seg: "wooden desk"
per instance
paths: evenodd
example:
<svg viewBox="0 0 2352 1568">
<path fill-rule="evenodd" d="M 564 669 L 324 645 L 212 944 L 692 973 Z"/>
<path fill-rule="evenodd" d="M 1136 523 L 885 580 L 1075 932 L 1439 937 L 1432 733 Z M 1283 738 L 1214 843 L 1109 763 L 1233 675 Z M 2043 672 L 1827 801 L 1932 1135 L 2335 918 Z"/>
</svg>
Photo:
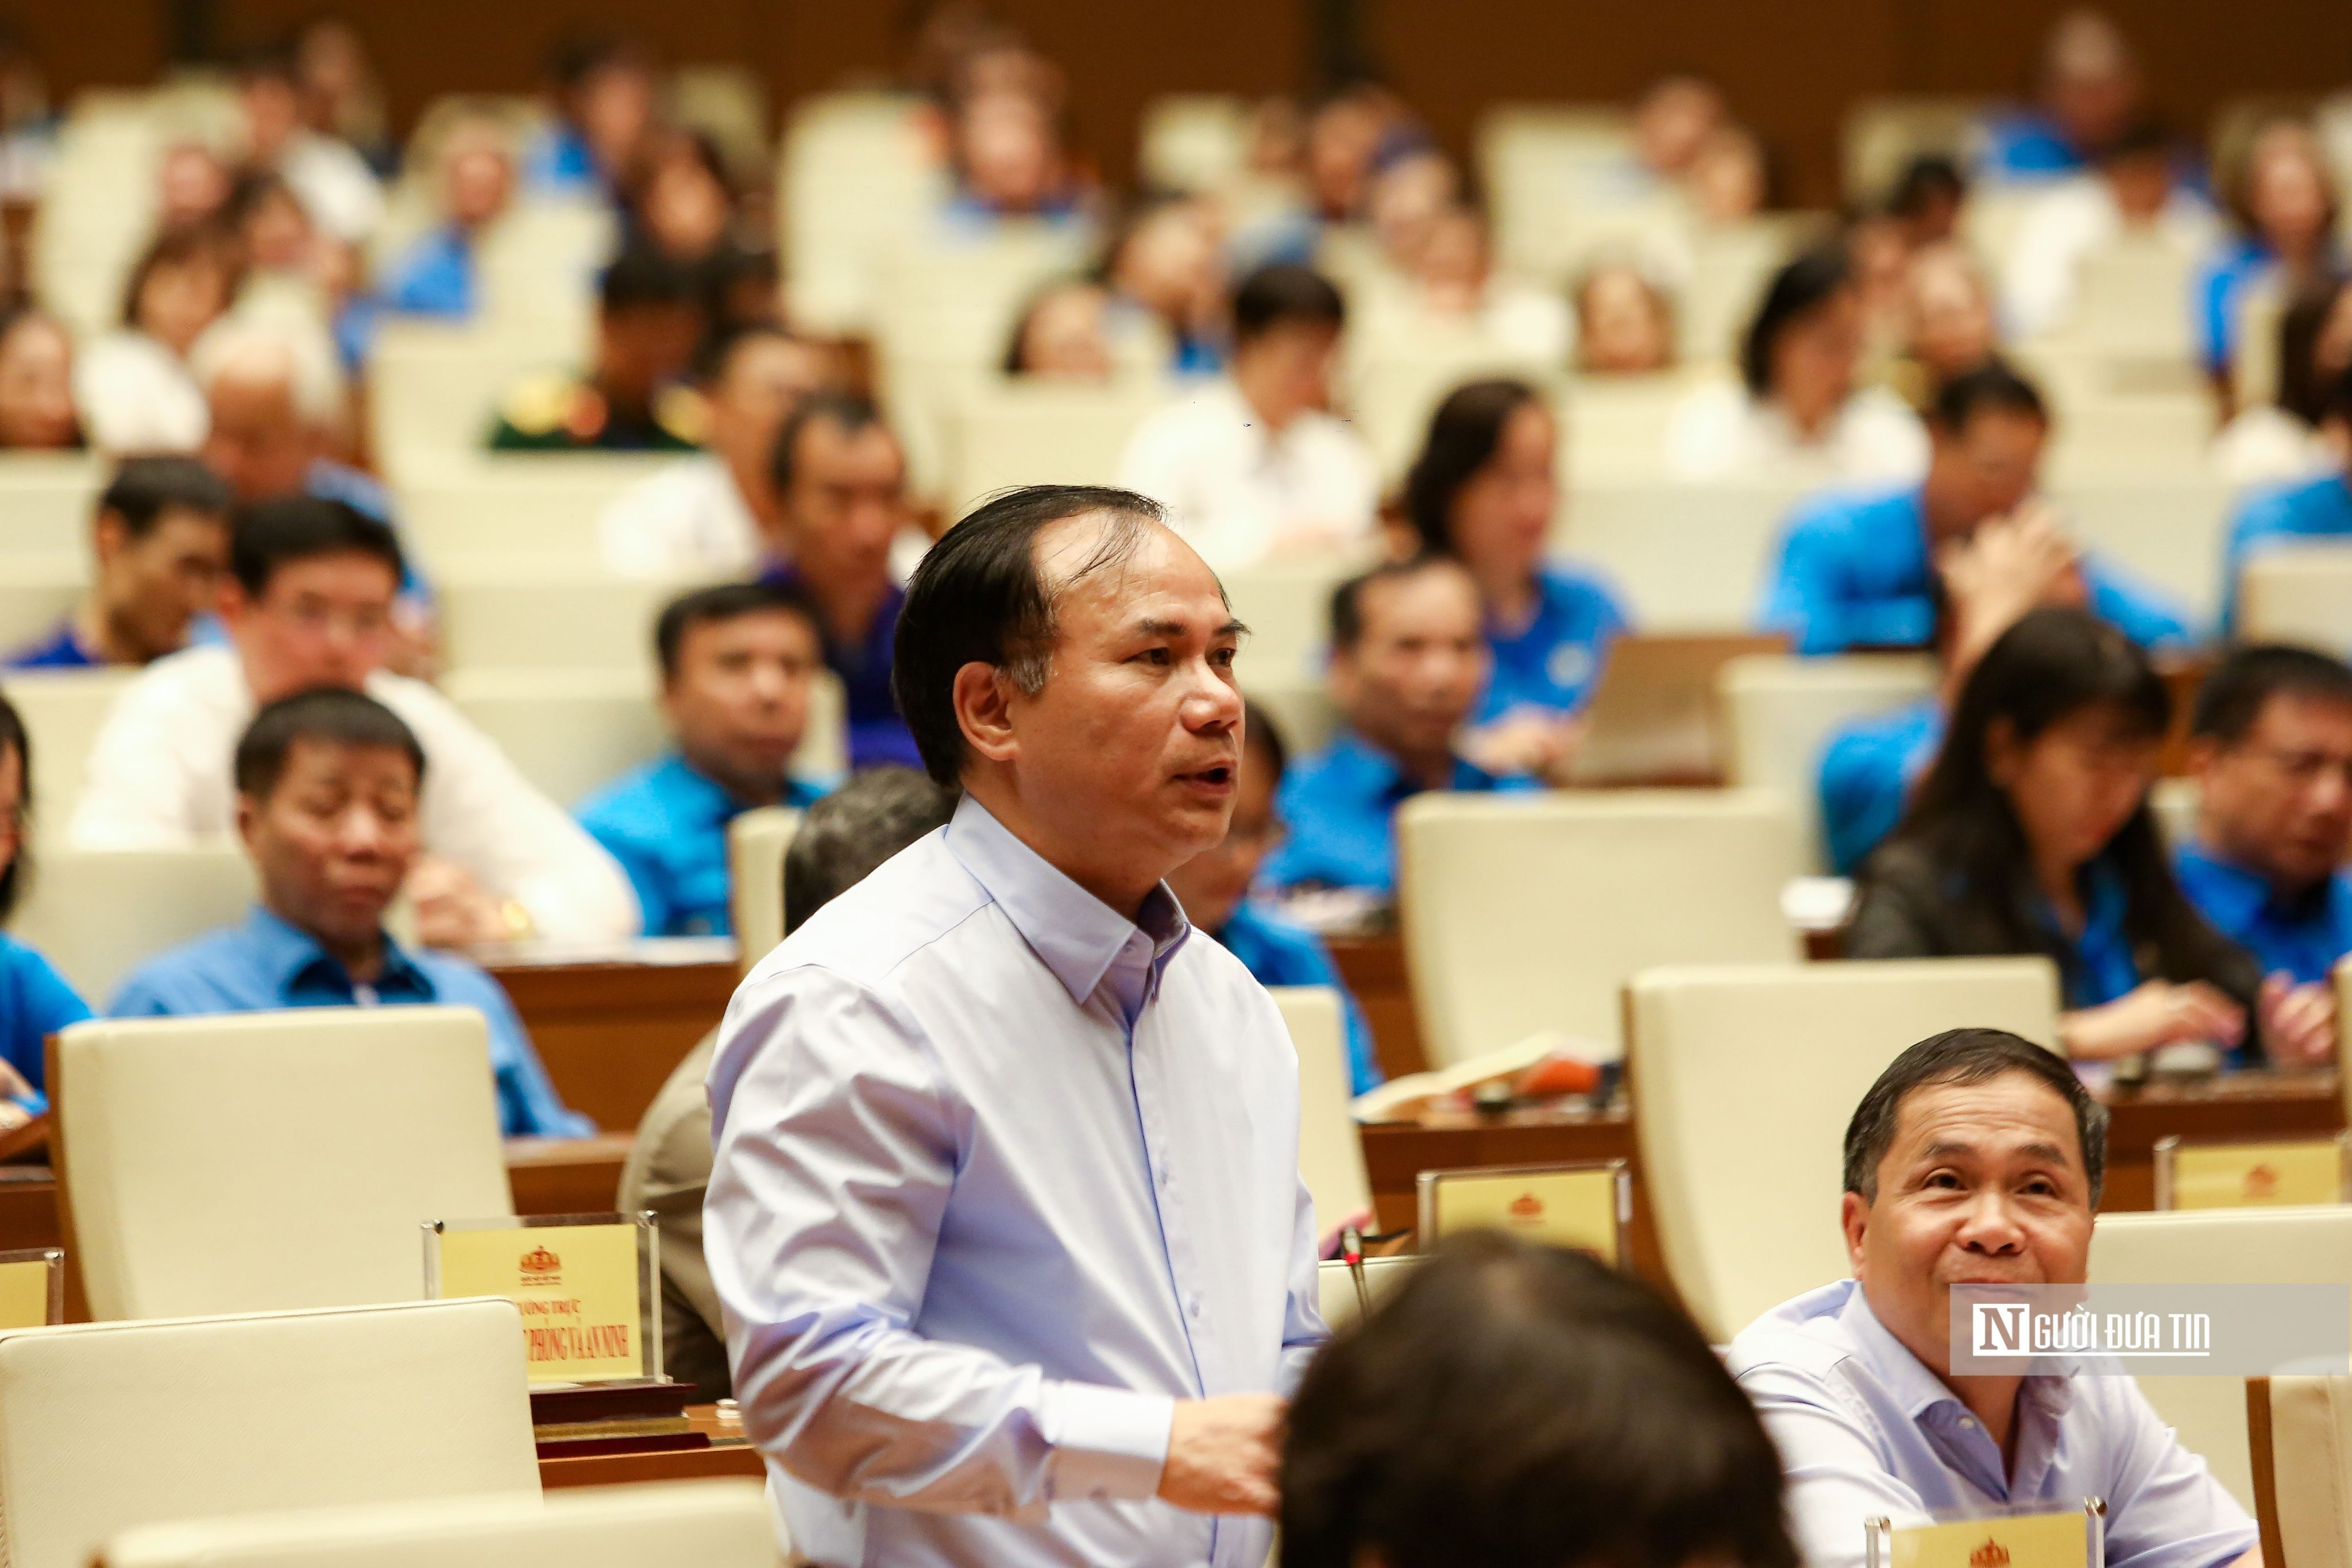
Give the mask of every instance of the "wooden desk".
<svg viewBox="0 0 2352 1568">
<path fill-rule="evenodd" d="M 2111 1113 L 2104 1209 L 2131 1212 L 2153 1207 L 2153 1148 L 2166 1135 L 2190 1142 L 2239 1140 L 2259 1137 L 2327 1138 L 2344 1130 L 2347 1120 L 2337 1074 L 2333 1070 L 2304 1074 L 2239 1073 L 2188 1085 L 2155 1084 L 2136 1091 L 2112 1091 L 2105 1096 Z"/>
<path fill-rule="evenodd" d="M 1366 1017 L 1384 1076 L 1392 1079 L 1426 1069 L 1401 938 L 1392 932 L 1380 935 L 1327 938 L 1327 946 L 1343 980 Z"/>
<path fill-rule="evenodd" d="M 757 1451 L 743 1439 L 740 1425 L 721 1425 L 715 1405 L 690 1406 L 687 1413 L 696 1430 L 711 1435 L 715 1446 L 702 1449 L 538 1460 L 541 1482 L 546 1489 L 726 1478 L 764 1479 L 764 1465 Z"/>
<path fill-rule="evenodd" d="M 495 950 L 477 950 L 476 955 L 508 991 L 562 1099 L 610 1132 L 632 1132 L 672 1068 L 721 1017 L 739 977 L 733 960 L 677 963 L 604 958 L 585 962 L 503 963 Z"/>
</svg>

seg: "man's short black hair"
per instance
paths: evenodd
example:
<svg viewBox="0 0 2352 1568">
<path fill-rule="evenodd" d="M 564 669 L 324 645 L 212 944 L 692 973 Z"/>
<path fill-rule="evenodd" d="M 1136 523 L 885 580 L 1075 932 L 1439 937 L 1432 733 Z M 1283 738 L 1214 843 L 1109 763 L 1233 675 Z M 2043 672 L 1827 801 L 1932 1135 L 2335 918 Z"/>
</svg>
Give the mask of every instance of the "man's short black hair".
<svg viewBox="0 0 2352 1568">
<path fill-rule="evenodd" d="M 1346 311 L 1343 295 L 1330 280 L 1310 268 L 1289 264 L 1276 264 L 1260 267 L 1243 279 L 1234 292 L 1232 311 L 1234 342 L 1243 344 L 1286 322 L 1325 327 L 1336 331 L 1344 326 Z"/>
<path fill-rule="evenodd" d="M 1459 573 L 1465 571 L 1453 557 L 1428 551 L 1402 560 L 1386 561 L 1339 584 L 1331 593 L 1328 609 L 1329 648 L 1334 652 L 1348 652 L 1355 647 L 1364 633 L 1363 603 L 1368 590 L 1378 584 L 1412 578 L 1435 569 Z"/>
<path fill-rule="evenodd" d="M 1930 153 L 1913 157 L 1901 171 L 1888 196 L 1886 205 L 1890 215 L 1902 218 L 1917 218 L 1925 216 L 1932 205 L 1939 201 L 1960 201 L 1967 194 L 1967 182 L 1957 161 L 1948 154 Z"/>
<path fill-rule="evenodd" d="M 601 274 L 599 288 L 599 310 L 607 315 L 637 310 L 698 305 L 701 298 L 698 279 L 691 270 L 648 246 L 634 245 L 624 248 Z"/>
<path fill-rule="evenodd" d="M 799 401 L 781 428 L 771 458 L 771 477 L 778 495 L 788 494 L 793 485 L 801 436 L 810 426 L 821 422 L 833 424 L 852 437 L 870 426 L 885 425 L 879 407 L 870 399 L 856 393 L 824 389 Z"/>
<path fill-rule="evenodd" d="M 1037 536 L 1053 524 L 1087 513 L 1104 513 L 1110 522 L 1092 556 L 1068 576 L 1071 584 L 1125 562 L 1163 514 L 1158 502 L 1132 491 L 1101 486 L 1037 485 L 1013 489 L 988 500 L 951 529 L 924 555 L 908 584 L 896 629 L 891 679 L 894 695 L 930 777 L 943 786 L 958 785 L 965 751 L 951 690 L 958 670 L 974 661 L 1001 668 L 1021 690 L 1041 690 L 1050 668 L 1055 605 L 1034 554 Z"/>
<path fill-rule="evenodd" d="M 299 88 L 300 81 L 299 61 L 296 44 L 289 37 L 267 39 L 239 51 L 234 60 L 234 75 L 238 83 L 264 80 L 278 81 Z"/>
<path fill-rule="evenodd" d="M 2045 402 L 2034 385 L 2004 363 L 1994 360 L 1950 377 L 1937 390 L 1930 416 L 1933 424 L 1947 434 L 1960 434 L 1977 415 L 1989 409 L 2029 417 L 2047 426 L 2050 418 Z"/>
<path fill-rule="evenodd" d="M 2142 158 L 2171 158 L 2179 150 L 2179 140 L 2161 119 L 2139 115 L 2131 120 L 2116 136 L 2099 151 L 2098 161 L 2103 166 Z"/>
<path fill-rule="evenodd" d="M 416 783 L 421 786 L 426 763 L 424 752 L 411 728 L 391 709 L 366 694 L 341 688 L 315 688 L 274 700 L 260 709 L 239 740 L 235 752 L 234 777 L 238 795 L 258 801 L 266 800 L 279 783 L 295 743 L 307 740 L 351 747 L 381 748 L 404 752 L 415 768 Z"/>
<path fill-rule="evenodd" d="M 369 554 L 383 562 L 397 581 L 405 569 L 398 541 L 390 526 L 343 501 L 299 494 L 254 503 L 236 510 L 231 526 L 230 572 L 249 599 L 260 599 L 278 567 L 296 561 L 345 552 Z"/>
<path fill-rule="evenodd" d="M 790 935 L 820 909 L 909 845 L 950 820 L 960 795 L 914 769 L 895 765 L 866 769 L 807 808 L 785 856 L 782 871 L 785 935 Z"/>
<path fill-rule="evenodd" d="M 1977 1083 L 2011 1072 L 2022 1072 L 2042 1081 L 2066 1101 L 2074 1116 L 2091 1205 L 2097 1205 L 2104 1184 L 2108 1111 L 2087 1092 L 2065 1058 L 2006 1030 L 1969 1026 L 1947 1031 L 1909 1046 L 1882 1074 L 1863 1099 L 1849 1123 L 1844 1139 L 1843 1189 L 1874 1202 L 1880 1165 L 1895 1141 L 1901 1102 L 1916 1090 L 1937 1085 Z"/>
<path fill-rule="evenodd" d="M 687 633 L 698 626 L 726 622 L 749 615 L 781 613 L 801 616 L 821 646 L 823 624 L 815 605 L 803 590 L 783 584 L 752 581 L 721 584 L 692 590 L 674 599 L 661 612 L 655 628 L 655 645 L 665 684 L 675 679 Z"/>
<path fill-rule="evenodd" d="M 1496 1230 L 1473 1230 L 1449 1238 L 1364 1319 L 1336 1335 L 1309 1365 L 1290 1410 L 1280 1479 L 1281 1568 L 1452 1568 L 1464 1563 L 1531 1568 L 1675 1568 L 1714 1561 L 1752 1568 L 1796 1568 L 1799 1560 L 1786 1526 L 1781 1465 L 1754 1408 L 1696 1327 L 1652 1286 L 1585 1255 L 1541 1247 Z"/>
<path fill-rule="evenodd" d="M 2230 653 L 2207 675 L 2198 689 L 2190 723 L 2193 735 L 2233 747 L 2245 738 L 2272 698 L 2281 695 L 2305 696 L 2352 707 L 2352 668 L 2337 658 L 2304 647 L 2274 643 L 2242 647 Z"/>
<path fill-rule="evenodd" d="M 180 510 L 225 521 L 235 501 L 227 485 L 199 459 L 184 456 L 149 456 L 128 458 L 120 464 L 98 500 L 96 512 L 119 518 L 127 534 L 134 540 L 149 536 L 166 511 Z"/>
</svg>

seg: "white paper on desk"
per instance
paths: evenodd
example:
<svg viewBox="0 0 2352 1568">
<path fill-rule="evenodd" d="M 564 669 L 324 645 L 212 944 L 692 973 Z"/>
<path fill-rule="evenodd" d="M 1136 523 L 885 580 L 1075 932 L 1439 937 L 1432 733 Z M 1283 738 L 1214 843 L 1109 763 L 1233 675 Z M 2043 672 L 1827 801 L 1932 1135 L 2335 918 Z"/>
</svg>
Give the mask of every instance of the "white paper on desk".
<svg viewBox="0 0 2352 1568">
<path fill-rule="evenodd" d="M 1350 1112 L 1359 1122 L 1381 1121 L 1407 1103 L 1465 1089 L 1488 1079 L 1520 1072 L 1552 1055 L 1561 1055 L 1599 1067 L 1617 1058 L 1618 1052 L 1599 1043 L 1561 1031 L 1545 1029 L 1515 1044 L 1444 1068 L 1394 1079 L 1351 1100 Z"/>
</svg>

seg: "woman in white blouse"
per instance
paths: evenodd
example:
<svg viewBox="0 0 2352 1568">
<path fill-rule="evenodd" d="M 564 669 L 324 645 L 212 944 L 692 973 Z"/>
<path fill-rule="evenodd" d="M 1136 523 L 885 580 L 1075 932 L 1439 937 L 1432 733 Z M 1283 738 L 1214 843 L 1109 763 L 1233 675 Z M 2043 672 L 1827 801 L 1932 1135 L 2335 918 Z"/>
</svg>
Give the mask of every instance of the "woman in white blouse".
<svg viewBox="0 0 2352 1568">
<path fill-rule="evenodd" d="M 1862 305 L 1847 251 L 1841 243 L 1802 254 L 1775 273 L 1740 347 L 1740 381 L 1709 383 L 1687 395 L 1668 423 L 1664 454 L 1671 475 L 1689 480 L 1861 481 L 1909 479 L 1925 471 L 1927 437 L 1916 415 L 1891 392 L 1855 384 L 1863 333 Z"/>
<path fill-rule="evenodd" d="M 74 367 L 74 394 L 84 430 L 93 447 L 114 452 L 192 451 L 203 444 L 210 426 L 205 398 L 188 371 L 186 358 L 196 339 L 226 311 L 235 296 L 238 269 L 227 240 L 208 229 L 169 229 L 154 241 L 134 269 L 126 291 L 121 326 L 90 343 Z"/>
</svg>

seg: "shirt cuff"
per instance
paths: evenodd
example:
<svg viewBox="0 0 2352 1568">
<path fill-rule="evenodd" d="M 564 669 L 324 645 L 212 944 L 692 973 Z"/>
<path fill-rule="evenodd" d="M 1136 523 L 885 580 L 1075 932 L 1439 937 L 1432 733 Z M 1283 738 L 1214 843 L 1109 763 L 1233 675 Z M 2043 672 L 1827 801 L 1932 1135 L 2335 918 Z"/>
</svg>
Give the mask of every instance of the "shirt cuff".
<svg viewBox="0 0 2352 1568">
<path fill-rule="evenodd" d="M 1174 1403 L 1170 1397 L 1072 1382 L 1047 1383 L 1039 1412 L 1042 1433 L 1052 1448 L 1050 1490 L 1056 1500 L 1149 1500 L 1157 1493 L 1171 1439 Z"/>
</svg>

